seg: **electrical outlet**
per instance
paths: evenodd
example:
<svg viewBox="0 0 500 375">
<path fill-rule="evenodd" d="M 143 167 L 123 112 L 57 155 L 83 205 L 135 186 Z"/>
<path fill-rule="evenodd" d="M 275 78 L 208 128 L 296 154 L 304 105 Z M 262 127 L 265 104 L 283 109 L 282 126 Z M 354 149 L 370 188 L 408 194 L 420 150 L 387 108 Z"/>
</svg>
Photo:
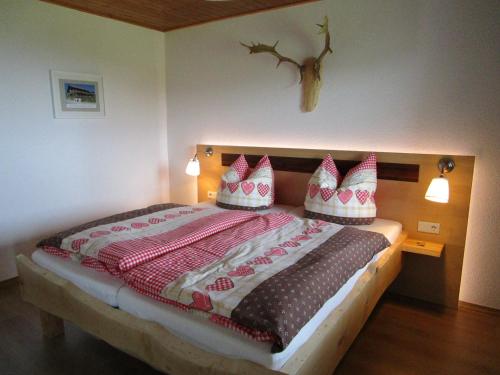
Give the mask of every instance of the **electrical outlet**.
<svg viewBox="0 0 500 375">
<path fill-rule="evenodd" d="M 418 224 L 418 231 L 421 232 L 436 234 L 439 234 L 440 230 L 440 223 L 427 222 L 423 221 L 419 221 Z"/>
<path fill-rule="evenodd" d="M 208 199 L 216 199 L 217 193 L 217 192 L 212 191 L 208 191 L 207 195 L 208 197 Z"/>
</svg>

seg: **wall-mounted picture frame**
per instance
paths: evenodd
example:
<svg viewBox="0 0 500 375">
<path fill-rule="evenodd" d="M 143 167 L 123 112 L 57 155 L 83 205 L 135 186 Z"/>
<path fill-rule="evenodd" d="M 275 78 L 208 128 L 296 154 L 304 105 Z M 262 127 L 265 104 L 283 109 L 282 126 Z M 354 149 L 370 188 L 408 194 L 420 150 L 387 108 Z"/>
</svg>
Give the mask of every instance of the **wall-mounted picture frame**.
<svg viewBox="0 0 500 375">
<path fill-rule="evenodd" d="M 103 83 L 102 75 L 77 73 L 52 70 L 50 72 L 51 80 L 54 118 L 100 118 L 105 117 Z"/>
</svg>

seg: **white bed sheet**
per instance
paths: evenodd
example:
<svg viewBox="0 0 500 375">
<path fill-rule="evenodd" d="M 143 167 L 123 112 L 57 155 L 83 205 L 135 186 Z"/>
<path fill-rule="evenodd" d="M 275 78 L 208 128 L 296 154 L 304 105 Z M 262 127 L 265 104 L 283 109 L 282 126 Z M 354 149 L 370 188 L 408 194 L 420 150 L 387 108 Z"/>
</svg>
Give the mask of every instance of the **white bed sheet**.
<svg viewBox="0 0 500 375">
<path fill-rule="evenodd" d="M 398 222 L 391 220 L 376 218 L 372 224 L 366 225 L 349 225 L 352 227 L 364 230 L 372 231 L 384 234 L 391 244 L 397 239 L 402 230 L 402 224 Z M 304 206 L 300 206 L 293 209 L 289 210 L 289 213 L 297 217 L 302 218 L 304 217 Z"/>
<path fill-rule="evenodd" d="M 332 298 L 328 300 L 309 322 L 304 326 L 283 352 L 271 354 L 270 349 L 270 344 L 257 342 L 233 331 L 212 323 L 201 317 L 183 312 L 173 307 L 151 299 L 136 292 L 126 287 L 120 289 L 118 295 L 119 308 L 135 316 L 161 324 L 178 337 L 207 351 L 228 357 L 246 359 L 260 364 L 274 370 L 280 369 L 293 354 L 305 343 L 328 316 L 346 297 L 350 293 L 359 277 L 368 269 L 369 265 L 379 259 L 386 250 L 375 255 L 373 259 L 363 268 L 357 271 L 341 288 Z M 365 230 L 379 232 L 385 235 L 392 244 L 401 232 L 402 227 L 400 223 L 388 220 L 376 219 L 373 224 L 356 227 Z"/>
<path fill-rule="evenodd" d="M 376 232 L 383 234 L 389 241 L 392 245 L 397 239 L 402 231 L 402 224 L 398 222 L 391 220 L 376 218 L 372 224 L 366 225 L 360 225 L 350 226 L 359 229 L 366 230 Z"/>
<path fill-rule="evenodd" d="M 114 307 L 118 307 L 118 291 L 125 285 L 123 281 L 106 273 L 97 271 L 90 268 L 81 266 L 79 263 L 63 258 L 51 255 L 38 248 L 32 255 L 33 261 L 40 266 L 71 282 L 87 293 L 100 300 Z"/>
</svg>

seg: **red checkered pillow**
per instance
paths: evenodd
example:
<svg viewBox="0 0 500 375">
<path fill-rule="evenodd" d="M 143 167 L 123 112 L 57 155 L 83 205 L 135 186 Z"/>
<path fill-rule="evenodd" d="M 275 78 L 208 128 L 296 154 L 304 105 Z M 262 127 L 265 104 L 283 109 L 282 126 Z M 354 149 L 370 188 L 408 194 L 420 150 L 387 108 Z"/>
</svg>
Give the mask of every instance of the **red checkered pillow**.
<svg viewBox="0 0 500 375">
<path fill-rule="evenodd" d="M 238 159 L 232 164 L 224 176 L 222 176 L 220 185 L 217 194 L 217 205 L 224 208 L 250 210 L 255 210 L 266 209 L 272 207 L 274 200 L 274 176 L 271 164 L 267 155 L 260 160 L 253 171 L 248 177 L 249 167 L 243 155 L 240 155 Z"/>
<path fill-rule="evenodd" d="M 345 225 L 362 225 L 372 223 L 376 216 L 375 194 L 377 183 L 376 158 L 375 153 L 370 153 L 364 161 L 350 169 L 342 181 L 331 155 L 327 155 L 309 181 L 305 202 L 304 217 L 319 219 Z"/>
</svg>

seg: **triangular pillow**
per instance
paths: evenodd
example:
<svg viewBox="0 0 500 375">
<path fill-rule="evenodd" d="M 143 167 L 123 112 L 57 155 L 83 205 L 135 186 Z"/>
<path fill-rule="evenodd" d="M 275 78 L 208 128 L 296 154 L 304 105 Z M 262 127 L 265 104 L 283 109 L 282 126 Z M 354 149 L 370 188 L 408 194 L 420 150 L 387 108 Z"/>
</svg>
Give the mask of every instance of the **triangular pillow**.
<svg viewBox="0 0 500 375">
<path fill-rule="evenodd" d="M 319 219 L 344 225 L 358 225 L 371 224 L 376 216 L 375 194 L 377 183 L 376 154 L 371 152 L 365 160 L 348 171 L 343 181 L 330 154 L 328 154 L 310 179 L 304 205 L 305 209 L 304 216 L 308 218 Z"/>
<path fill-rule="evenodd" d="M 231 209 L 256 210 L 266 209 L 272 207 L 274 200 L 274 176 L 272 167 L 269 159 L 267 155 L 261 158 L 250 175 L 249 174 L 250 169 L 243 155 L 240 155 L 238 159 L 232 164 L 227 172 L 221 178 L 221 183 L 218 190 L 216 204 L 221 207 Z"/>
</svg>

